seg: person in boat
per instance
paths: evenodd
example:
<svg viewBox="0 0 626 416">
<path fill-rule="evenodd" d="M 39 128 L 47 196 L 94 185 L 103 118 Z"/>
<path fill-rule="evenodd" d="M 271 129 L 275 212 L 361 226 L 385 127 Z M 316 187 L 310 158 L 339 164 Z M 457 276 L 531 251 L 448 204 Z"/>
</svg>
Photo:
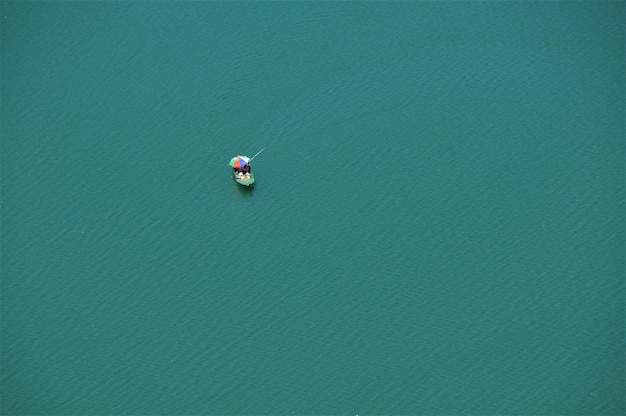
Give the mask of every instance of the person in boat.
<svg viewBox="0 0 626 416">
<path fill-rule="evenodd" d="M 249 164 L 247 164 L 243 166 L 238 168 L 236 167 L 233 168 L 236 174 L 245 174 L 250 173 L 251 169 Z"/>
</svg>

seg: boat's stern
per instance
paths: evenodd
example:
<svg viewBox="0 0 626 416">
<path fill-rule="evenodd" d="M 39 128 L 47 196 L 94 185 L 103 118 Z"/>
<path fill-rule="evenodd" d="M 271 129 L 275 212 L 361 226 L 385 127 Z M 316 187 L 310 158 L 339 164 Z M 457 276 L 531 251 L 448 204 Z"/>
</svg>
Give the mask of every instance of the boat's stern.
<svg viewBox="0 0 626 416">
<path fill-rule="evenodd" d="M 254 175 L 251 172 L 243 174 L 244 173 L 236 173 L 234 174 L 236 182 L 242 185 L 247 186 L 251 186 L 255 181 Z"/>
</svg>

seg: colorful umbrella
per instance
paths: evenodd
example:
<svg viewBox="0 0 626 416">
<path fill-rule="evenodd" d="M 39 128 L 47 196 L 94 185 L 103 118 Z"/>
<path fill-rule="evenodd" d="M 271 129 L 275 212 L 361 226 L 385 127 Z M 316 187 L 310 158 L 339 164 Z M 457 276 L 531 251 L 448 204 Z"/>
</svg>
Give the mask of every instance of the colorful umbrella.
<svg viewBox="0 0 626 416">
<path fill-rule="evenodd" d="M 236 157 L 232 158 L 229 165 L 235 168 L 240 168 L 248 164 L 250 160 L 248 157 L 239 155 Z"/>
</svg>

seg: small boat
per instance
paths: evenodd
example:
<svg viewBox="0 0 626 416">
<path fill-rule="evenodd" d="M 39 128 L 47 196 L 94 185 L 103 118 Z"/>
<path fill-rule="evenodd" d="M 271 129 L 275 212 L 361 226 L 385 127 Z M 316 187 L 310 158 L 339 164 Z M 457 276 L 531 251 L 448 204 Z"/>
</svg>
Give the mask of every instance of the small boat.
<svg viewBox="0 0 626 416">
<path fill-rule="evenodd" d="M 250 163 L 252 159 L 259 155 L 264 149 L 261 150 L 251 158 L 241 155 L 232 158 L 229 164 L 233 169 L 233 173 L 235 181 L 240 184 L 246 186 L 250 186 L 256 181 L 252 172 Z"/>
</svg>

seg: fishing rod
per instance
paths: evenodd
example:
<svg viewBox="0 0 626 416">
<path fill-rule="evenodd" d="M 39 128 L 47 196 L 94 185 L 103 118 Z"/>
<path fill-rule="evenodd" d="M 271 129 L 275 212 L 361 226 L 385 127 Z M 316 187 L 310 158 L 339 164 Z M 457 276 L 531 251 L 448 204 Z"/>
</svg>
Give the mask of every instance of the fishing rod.
<svg viewBox="0 0 626 416">
<path fill-rule="evenodd" d="M 263 148 L 252 157 L 251 157 L 248 162 L 249 164 L 252 160 L 253 159 L 265 150 L 265 148 Z"/>
</svg>

